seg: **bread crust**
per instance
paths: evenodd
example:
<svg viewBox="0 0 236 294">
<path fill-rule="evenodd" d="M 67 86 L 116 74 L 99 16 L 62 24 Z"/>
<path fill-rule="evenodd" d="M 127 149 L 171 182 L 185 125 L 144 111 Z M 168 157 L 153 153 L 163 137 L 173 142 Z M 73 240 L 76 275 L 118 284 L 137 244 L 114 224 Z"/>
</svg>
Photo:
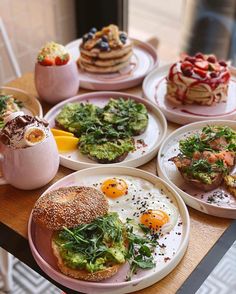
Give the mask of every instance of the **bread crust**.
<svg viewBox="0 0 236 294">
<path fill-rule="evenodd" d="M 57 259 L 57 264 L 61 272 L 68 276 L 72 277 L 76 279 L 88 281 L 92 281 L 97 282 L 108 278 L 116 274 L 119 269 L 121 265 L 122 264 L 117 264 L 107 268 L 106 269 L 91 273 L 85 270 L 73 269 L 65 265 L 60 255 L 58 245 L 54 242 L 54 238 L 52 238 L 51 244 L 53 252 L 53 253 Z"/>
<path fill-rule="evenodd" d="M 85 223 L 89 223 L 98 217 L 105 215 L 108 211 L 108 202 L 103 193 L 96 189 L 91 187 L 75 186 L 70 187 L 63 187 L 49 192 L 44 195 L 38 199 L 33 210 L 33 220 L 38 224 L 49 229 L 54 230 L 59 230 L 65 227 L 72 228 Z"/>
</svg>

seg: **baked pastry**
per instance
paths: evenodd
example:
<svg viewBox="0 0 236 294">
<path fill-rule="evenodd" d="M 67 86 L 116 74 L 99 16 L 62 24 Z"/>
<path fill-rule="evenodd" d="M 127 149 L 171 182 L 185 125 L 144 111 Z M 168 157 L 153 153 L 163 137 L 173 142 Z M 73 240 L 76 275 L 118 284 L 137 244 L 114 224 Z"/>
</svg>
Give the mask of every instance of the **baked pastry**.
<svg viewBox="0 0 236 294">
<path fill-rule="evenodd" d="M 88 33 L 83 36 L 83 40 L 80 46 L 80 56 L 78 60 L 78 64 L 80 68 L 86 71 L 94 73 L 111 73 L 116 72 L 129 65 L 132 54 L 132 41 L 130 40 L 125 32 L 120 31 L 116 25 L 110 25 L 103 28 L 98 32 L 96 28 L 92 28 L 89 33 Z"/>
<path fill-rule="evenodd" d="M 226 101 L 227 99 L 228 88 L 230 77 L 230 72 L 225 61 L 218 61 L 214 55 L 205 55 L 198 53 L 193 57 L 187 56 L 182 60 L 172 65 L 167 76 L 167 92 L 165 98 L 170 101 L 176 104 L 193 104 L 206 105 L 210 106 L 217 103 Z"/>
</svg>

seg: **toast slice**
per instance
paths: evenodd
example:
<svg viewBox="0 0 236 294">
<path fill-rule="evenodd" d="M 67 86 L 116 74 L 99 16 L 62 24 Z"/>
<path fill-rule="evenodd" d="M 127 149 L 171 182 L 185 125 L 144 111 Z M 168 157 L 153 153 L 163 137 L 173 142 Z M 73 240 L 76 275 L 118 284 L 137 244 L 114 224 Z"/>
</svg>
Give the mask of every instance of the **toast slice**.
<svg viewBox="0 0 236 294">
<path fill-rule="evenodd" d="M 68 276 L 81 280 L 97 282 L 106 279 L 115 275 L 121 266 L 121 264 L 116 264 L 105 269 L 94 272 L 88 272 L 87 270 L 83 270 L 75 269 L 71 268 L 66 265 L 65 264 L 62 259 L 59 252 L 59 248 L 55 242 L 52 238 L 51 244 L 53 252 L 57 260 L 57 264 L 61 272 Z"/>
</svg>

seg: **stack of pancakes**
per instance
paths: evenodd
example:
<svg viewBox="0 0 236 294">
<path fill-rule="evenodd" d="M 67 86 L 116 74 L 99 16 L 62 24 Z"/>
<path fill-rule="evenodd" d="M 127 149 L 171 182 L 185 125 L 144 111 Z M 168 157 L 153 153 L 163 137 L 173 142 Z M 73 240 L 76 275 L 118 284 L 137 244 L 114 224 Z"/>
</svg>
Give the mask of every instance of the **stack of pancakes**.
<svg viewBox="0 0 236 294">
<path fill-rule="evenodd" d="M 86 71 L 94 73 L 113 73 L 119 71 L 125 67 L 129 65 L 131 57 L 133 53 L 132 48 L 132 41 L 128 38 L 126 33 L 119 31 L 118 27 L 114 25 L 109 25 L 108 27 L 104 27 L 102 30 L 97 32 L 95 28 L 91 29 L 91 31 L 83 37 L 83 41 L 80 46 L 80 56 L 78 62 L 80 68 Z"/>
</svg>

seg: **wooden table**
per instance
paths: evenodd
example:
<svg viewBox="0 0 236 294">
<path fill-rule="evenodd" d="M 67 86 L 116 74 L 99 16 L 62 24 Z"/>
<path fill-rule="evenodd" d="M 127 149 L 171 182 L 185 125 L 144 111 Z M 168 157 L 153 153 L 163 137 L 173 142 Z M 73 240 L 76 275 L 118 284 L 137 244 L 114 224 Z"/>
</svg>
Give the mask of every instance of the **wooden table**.
<svg viewBox="0 0 236 294">
<path fill-rule="evenodd" d="M 190 208 L 189 210 L 191 221 L 191 227 L 189 247 L 184 257 L 177 267 L 166 277 L 151 287 L 135 292 L 142 294 L 146 293 L 150 294 L 159 293 L 175 293 L 180 287 L 199 263 L 202 259 L 216 242 L 222 234 L 229 226 L 233 220 L 219 218 L 207 215 Z M 66 175 L 70 174 L 72 170 L 62 167 L 60 167 L 58 172 L 53 181 L 46 186 L 40 189 L 32 191 L 22 191 L 14 188 L 9 185 L 0 186 L 0 221 L 8 230 L 16 235 L 27 239 L 27 224 L 29 216 L 35 202 L 42 193 L 53 183 Z M 29 73 L 9 83 L 8 86 L 10 86 L 22 89 L 36 96 L 37 94 L 34 85 L 33 74 Z M 156 175 L 156 157 L 148 163 L 140 167 L 142 169 L 150 172 Z M 17 247 L 13 251 L 14 244 L 10 244 L 3 240 L 4 238 L 3 234 L 0 234 L 0 246 L 4 247 L 8 250 L 11 246 L 11 250 L 17 257 Z M 141 87 L 135 87 L 124 92 L 140 95 L 142 94 Z M 168 123 L 168 131 L 171 132 L 179 126 L 172 123 Z M 50 107 L 49 105 L 42 103 L 45 114 Z M 80 93 L 86 92 L 85 90 L 81 90 Z"/>
</svg>

